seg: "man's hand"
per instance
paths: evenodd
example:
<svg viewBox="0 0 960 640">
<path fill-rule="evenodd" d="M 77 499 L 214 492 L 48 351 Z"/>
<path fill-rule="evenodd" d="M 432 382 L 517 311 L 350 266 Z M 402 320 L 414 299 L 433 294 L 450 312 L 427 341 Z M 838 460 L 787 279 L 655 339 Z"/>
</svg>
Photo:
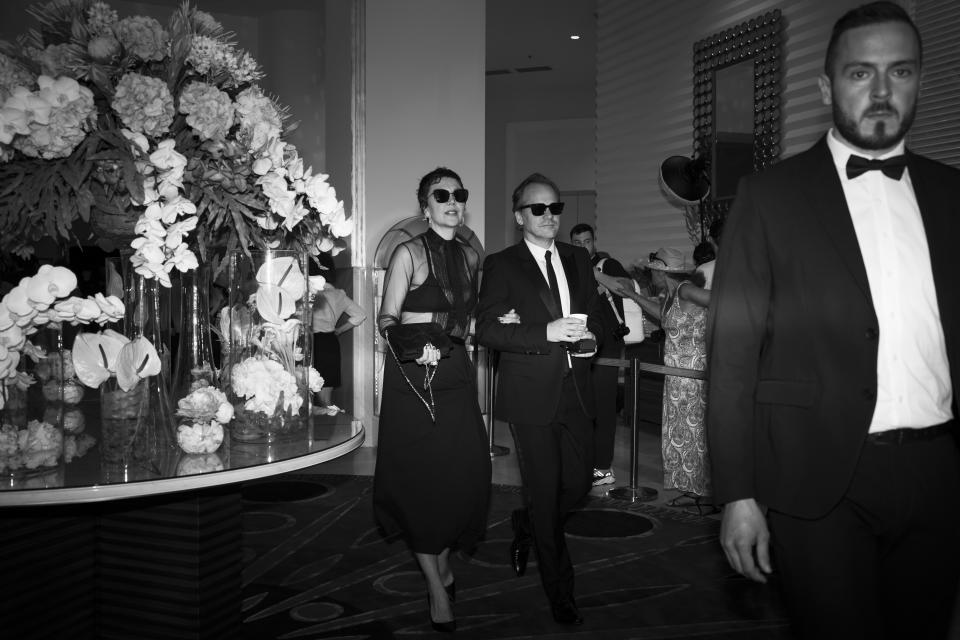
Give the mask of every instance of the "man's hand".
<svg viewBox="0 0 960 640">
<path fill-rule="evenodd" d="M 769 544 L 770 536 L 765 518 L 759 506 L 753 498 L 736 501 L 726 504 L 723 514 L 720 537 L 721 545 L 732 568 L 742 575 L 760 583 L 766 583 L 766 574 L 772 573 L 769 554 Z M 754 555 L 754 546 L 756 550 L 756 562 Z"/>
<path fill-rule="evenodd" d="M 586 332 L 585 326 L 582 320 L 571 317 L 561 317 L 547 324 L 546 328 L 547 338 L 548 342 L 574 342 L 582 338 Z"/>
</svg>

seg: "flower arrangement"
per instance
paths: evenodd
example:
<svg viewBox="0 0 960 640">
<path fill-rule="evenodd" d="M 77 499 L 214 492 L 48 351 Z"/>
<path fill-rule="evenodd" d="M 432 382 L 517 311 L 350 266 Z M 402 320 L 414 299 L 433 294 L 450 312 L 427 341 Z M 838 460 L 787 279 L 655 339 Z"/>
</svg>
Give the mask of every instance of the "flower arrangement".
<svg viewBox="0 0 960 640">
<path fill-rule="evenodd" d="M 205 384 L 195 389 L 187 396 L 179 400 L 177 414 L 189 422 L 180 424 L 177 429 L 177 442 L 181 449 L 188 454 L 209 454 L 217 450 L 223 442 L 224 434 L 223 427 L 233 418 L 234 409 L 223 392 L 211 386 Z"/>
<path fill-rule="evenodd" d="M 39 363 L 38 374 L 42 378 L 49 374 L 49 381 L 68 382 L 73 379 L 73 372 L 66 360 L 48 359 L 49 353 L 28 338 L 45 326 L 65 323 L 82 324 L 93 322 L 101 325 L 123 318 L 124 306 L 118 298 L 101 294 L 84 298 L 69 295 L 77 286 L 77 277 L 68 268 L 43 265 L 34 276 L 24 278 L 0 300 L 0 410 L 4 406 L 7 387 L 27 388 L 36 381 L 33 376 L 20 370 L 19 366 L 24 355 Z"/>
<path fill-rule="evenodd" d="M 339 252 L 353 227 L 326 176 L 304 167 L 295 147 L 284 140 L 286 110 L 255 83 L 263 76 L 258 63 L 235 45 L 213 17 L 186 3 L 174 12 L 165 27 L 149 16 L 120 17 L 107 3 L 93 0 L 57 0 L 29 9 L 39 25 L 13 42 L 0 42 L 0 237 L 0 250 L 28 257 L 42 235 L 69 238 L 74 221 L 84 219 L 102 236 L 119 225 L 134 242 L 136 268 L 168 285 L 171 269 L 192 269 L 198 259 L 218 266 L 227 251 L 275 248 L 295 249 L 315 256 L 322 251 Z"/>
</svg>

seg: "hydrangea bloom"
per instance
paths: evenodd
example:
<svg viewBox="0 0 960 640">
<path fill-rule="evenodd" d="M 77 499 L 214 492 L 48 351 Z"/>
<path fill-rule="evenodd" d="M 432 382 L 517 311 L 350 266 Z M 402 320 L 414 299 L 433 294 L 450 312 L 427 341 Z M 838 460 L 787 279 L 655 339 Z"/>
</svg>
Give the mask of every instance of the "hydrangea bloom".
<svg viewBox="0 0 960 640">
<path fill-rule="evenodd" d="M 233 123 L 234 113 L 233 105 L 229 96 L 212 85 L 200 82 L 192 82 L 187 85 L 181 93 L 179 111 L 187 115 L 186 121 L 194 129 L 201 139 L 206 140 L 224 137 L 229 130 Z"/>
<path fill-rule="evenodd" d="M 103 1 L 98 1 L 91 4 L 87 12 L 87 29 L 94 35 L 99 35 L 112 33 L 114 25 L 118 22 L 118 13 Z"/>
<path fill-rule="evenodd" d="M 4 54 L 0 54 L 0 102 L 5 101 L 12 93 L 14 88 L 20 86 L 31 88 L 35 81 L 33 75 L 20 65 Z"/>
<path fill-rule="evenodd" d="M 174 116 L 174 101 L 164 81 L 135 73 L 127 73 L 120 79 L 111 105 L 120 117 L 125 127 L 135 132 L 140 132 L 152 137 L 160 136 L 168 131 Z"/>
<path fill-rule="evenodd" d="M 281 131 L 282 123 L 279 112 L 273 102 L 263 94 L 259 87 L 254 86 L 244 90 L 237 96 L 235 104 L 236 113 L 240 126 L 239 139 L 244 142 L 249 150 L 256 151 L 262 148 L 272 139 L 279 138 Z"/>
<path fill-rule="evenodd" d="M 120 20 L 115 29 L 117 36 L 127 51 L 146 61 L 155 60 L 163 60 L 167 54 L 167 50 L 169 43 L 169 36 L 156 19 L 144 16 L 132 16 Z"/>
<path fill-rule="evenodd" d="M 244 406 L 245 410 L 258 412 L 271 416 L 275 414 L 281 395 L 283 395 L 283 410 L 296 413 L 304 401 L 299 392 L 296 378 L 278 362 L 266 358 L 252 357 L 244 360 L 233 368 L 231 379 L 234 392 L 247 400 Z"/>
<path fill-rule="evenodd" d="M 46 159 L 65 158 L 85 139 L 90 129 L 95 110 L 95 106 L 92 92 L 71 78 L 62 77 L 55 80 L 48 76 L 40 76 L 38 80 L 40 87 L 37 97 L 47 103 L 50 107 L 46 123 L 35 121 L 29 125 L 29 135 L 18 137 L 14 141 L 13 146 L 29 157 L 38 157 Z"/>
</svg>

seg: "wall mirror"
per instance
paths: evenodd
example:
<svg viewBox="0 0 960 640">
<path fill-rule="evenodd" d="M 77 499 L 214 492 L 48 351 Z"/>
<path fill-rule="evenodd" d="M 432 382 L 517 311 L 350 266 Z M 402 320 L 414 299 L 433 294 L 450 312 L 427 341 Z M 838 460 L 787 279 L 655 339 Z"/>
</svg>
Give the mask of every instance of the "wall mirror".
<svg viewBox="0 0 960 640">
<path fill-rule="evenodd" d="M 694 99 L 693 106 L 694 156 L 702 159 L 712 187 L 703 204 L 704 225 L 727 212 L 735 194 L 738 181 L 743 175 L 760 170 L 778 160 L 781 149 L 780 117 L 782 68 L 782 17 L 778 8 L 694 43 Z"/>
</svg>

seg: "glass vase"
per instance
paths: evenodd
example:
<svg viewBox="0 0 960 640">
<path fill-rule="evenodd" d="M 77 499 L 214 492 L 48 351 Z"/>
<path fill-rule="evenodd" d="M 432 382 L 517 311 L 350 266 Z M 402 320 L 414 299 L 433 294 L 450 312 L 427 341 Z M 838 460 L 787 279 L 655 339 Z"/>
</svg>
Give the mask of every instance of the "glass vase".
<svg viewBox="0 0 960 640">
<path fill-rule="evenodd" d="M 209 294 L 211 285 L 210 268 L 208 264 L 201 264 L 197 269 L 180 275 L 178 297 L 179 338 L 177 344 L 172 385 L 172 397 L 175 409 L 178 401 L 200 386 L 217 386 L 217 378 L 211 343 Z"/>
<path fill-rule="evenodd" d="M 310 330 L 310 306 L 308 292 L 306 255 L 296 251 L 270 250 L 250 253 L 234 252 L 228 258 L 228 307 L 220 314 L 220 332 L 227 339 L 221 385 L 234 406 L 236 415 L 229 425 L 233 442 L 268 442 L 300 433 L 309 425 L 310 407 L 309 371 L 312 334 Z"/>
<path fill-rule="evenodd" d="M 83 388 L 75 378 L 69 350 L 64 349 L 63 329 L 60 323 L 52 322 L 41 326 L 26 338 L 32 346 L 28 350 L 32 355 L 22 357 L 18 366 L 18 377 L 16 383 L 11 380 L 4 390 L 0 437 L 0 474 L 13 478 L 15 483 L 21 479 L 55 471 L 63 465 L 64 439 L 64 417 L 68 400 L 72 406 L 83 397 Z"/>
<path fill-rule="evenodd" d="M 156 280 L 145 278 L 135 271 L 127 257 L 118 259 L 108 259 L 108 274 L 111 269 L 121 278 L 125 313 L 121 329 L 124 336 L 132 341 L 144 337 L 153 345 L 161 362 L 160 373 L 139 379 L 131 389 L 121 389 L 115 375 L 101 384 L 102 455 L 106 461 L 132 463 L 149 468 L 160 468 L 176 445 L 174 415 L 170 399 L 170 292 Z"/>
</svg>

